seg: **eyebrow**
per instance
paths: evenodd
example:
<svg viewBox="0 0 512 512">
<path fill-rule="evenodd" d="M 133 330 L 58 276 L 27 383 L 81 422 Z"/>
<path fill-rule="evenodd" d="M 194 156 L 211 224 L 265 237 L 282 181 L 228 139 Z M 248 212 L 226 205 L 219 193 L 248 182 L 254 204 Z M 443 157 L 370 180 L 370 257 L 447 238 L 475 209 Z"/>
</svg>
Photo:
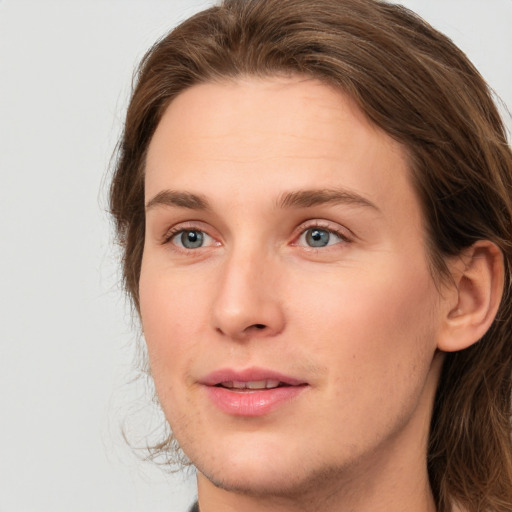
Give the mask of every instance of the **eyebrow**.
<svg viewBox="0 0 512 512">
<path fill-rule="evenodd" d="M 380 209 L 372 202 L 366 198 L 354 192 L 343 189 L 315 189 L 313 190 L 302 190 L 283 194 L 278 200 L 277 206 L 284 209 L 289 208 L 306 208 L 330 203 L 339 204 L 345 204 L 366 207 L 373 209 L 380 212 Z"/>
<path fill-rule="evenodd" d="M 339 204 L 346 204 L 371 208 L 377 211 L 381 211 L 374 203 L 362 196 L 354 192 L 343 189 L 315 189 L 311 190 L 302 190 L 285 193 L 277 200 L 277 207 L 281 209 L 296 208 L 306 208 L 330 203 Z M 147 202 L 145 207 L 147 211 L 157 206 L 166 206 L 177 207 L 196 210 L 206 210 L 210 209 L 209 203 L 205 196 L 181 191 L 164 190 L 158 193 L 151 199 Z"/>
<path fill-rule="evenodd" d="M 147 211 L 157 206 L 171 206 L 199 210 L 206 210 L 210 208 L 207 200 L 204 196 L 186 192 L 181 192 L 169 190 L 165 190 L 158 193 L 151 199 L 147 202 L 145 207 Z"/>
</svg>

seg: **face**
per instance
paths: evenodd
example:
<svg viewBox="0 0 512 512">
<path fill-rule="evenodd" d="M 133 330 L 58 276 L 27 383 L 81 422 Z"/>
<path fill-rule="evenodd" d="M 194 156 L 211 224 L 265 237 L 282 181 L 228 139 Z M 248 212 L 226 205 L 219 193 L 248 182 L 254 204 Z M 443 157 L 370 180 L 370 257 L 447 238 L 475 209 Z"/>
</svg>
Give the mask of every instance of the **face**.
<svg viewBox="0 0 512 512">
<path fill-rule="evenodd" d="M 297 77 L 243 80 L 194 86 L 181 94 L 168 107 L 151 142 L 147 158 L 146 191 L 147 226 L 140 282 L 141 317 L 155 384 L 165 414 L 178 441 L 203 478 L 224 488 L 249 493 L 287 493 L 331 475 L 355 478 L 359 473 L 367 476 L 391 457 L 396 465 L 424 464 L 426 435 L 436 378 L 432 364 L 440 324 L 439 297 L 428 267 L 419 202 L 410 184 L 407 158 L 401 146 L 369 122 L 348 97 L 315 80 Z"/>
</svg>

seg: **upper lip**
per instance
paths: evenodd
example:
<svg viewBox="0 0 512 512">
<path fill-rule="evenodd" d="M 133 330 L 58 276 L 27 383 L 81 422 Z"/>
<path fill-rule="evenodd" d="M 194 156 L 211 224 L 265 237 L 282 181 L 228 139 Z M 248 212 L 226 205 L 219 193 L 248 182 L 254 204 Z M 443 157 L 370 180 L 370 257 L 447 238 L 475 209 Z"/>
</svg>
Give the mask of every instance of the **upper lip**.
<svg viewBox="0 0 512 512">
<path fill-rule="evenodd" d="M 238 382 L 251 382 L 269 380 L 276 380 L 283 384 L 291 386 L 297 386 L 307 384 L 307 382 L 301 379 L 295 378 L 273 370 L 253 367 L 255 368 L 250 368 L 238 370 L 227 368 L 216 370 L 205 376 L 199 383 L 210 386 L 215 386 L 225 382 L 237 381 Z"/>
</svg>

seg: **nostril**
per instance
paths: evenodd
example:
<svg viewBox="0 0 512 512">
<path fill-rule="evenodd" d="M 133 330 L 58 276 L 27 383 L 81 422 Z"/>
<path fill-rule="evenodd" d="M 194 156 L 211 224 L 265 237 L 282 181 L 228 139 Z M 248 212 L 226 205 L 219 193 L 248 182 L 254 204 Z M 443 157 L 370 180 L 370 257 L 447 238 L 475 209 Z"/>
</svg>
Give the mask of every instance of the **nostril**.
<svg viewBox="0 0 512 512">
<path fill-rule="evenodd" d="M 263 324 L 254 324 L 254 327 L 260 330 L 265 328 L 266 326 Z"/>
</svg>

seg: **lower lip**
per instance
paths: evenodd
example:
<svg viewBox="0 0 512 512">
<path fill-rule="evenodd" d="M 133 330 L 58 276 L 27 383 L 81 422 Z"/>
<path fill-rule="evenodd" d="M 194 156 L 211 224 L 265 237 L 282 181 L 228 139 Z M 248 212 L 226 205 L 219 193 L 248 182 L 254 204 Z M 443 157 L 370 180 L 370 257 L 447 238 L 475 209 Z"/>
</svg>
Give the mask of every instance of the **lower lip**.
<svg viewBox="0 0 512 512">
<path fill-rule="evenodd" d="M 294 399 L 306 389 L 305 385 L 298 386 L 286 386 L 270 389 L 258 390 L 236 391 L 221 387 L 213 386 L 207 386 L 206 389 L 210 399 L 219 409 L 228 414 L 236 416 L 255 417 L 262 416 L 270 413 Z"/>
</svg>

